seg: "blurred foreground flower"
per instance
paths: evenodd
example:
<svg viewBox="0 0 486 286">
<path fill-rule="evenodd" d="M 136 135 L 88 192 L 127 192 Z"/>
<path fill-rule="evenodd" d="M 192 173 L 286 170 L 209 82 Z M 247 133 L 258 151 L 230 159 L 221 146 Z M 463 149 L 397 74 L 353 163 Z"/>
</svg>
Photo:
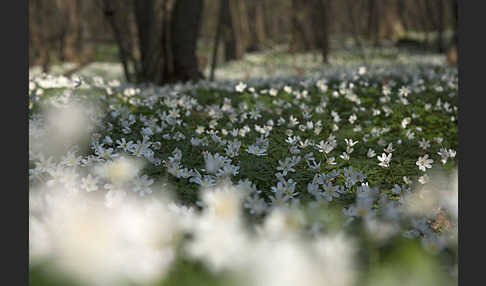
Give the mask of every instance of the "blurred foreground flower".
<svg viewBox="0 0 486 286">
<path fill-rule="evenodd" d="M 155 198 L 141 202 L 137 202 L 126 199 L 118 208 L 107 208 L 94 197 L 82 192 L 74 194 L 65 192 L 61 189 L 52 189 L 31 192 L 30 223 L 29 239 L 30 243 L 30 260 L 32 264 L 47 258 L 53 270 L 58 273 L 68 273 L 73 277 L 86 282 L 90 285 L 117 285 L 123 281 L 132 281 L 138 283 L 145 283 L 163 277 L 175 256 L 175 249 L 179 235 L 179 227 L 173 213 L 168 210 L 166 202 Z"/>
</svg>

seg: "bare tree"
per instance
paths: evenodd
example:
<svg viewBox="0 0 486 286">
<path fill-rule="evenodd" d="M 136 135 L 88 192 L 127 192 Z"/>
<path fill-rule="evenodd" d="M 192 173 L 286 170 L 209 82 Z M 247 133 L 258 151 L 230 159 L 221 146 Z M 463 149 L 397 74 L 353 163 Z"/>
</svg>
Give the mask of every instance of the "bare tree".
<svg viewBox="0 0 486 286">
<path fill-rule="evenodd" d="M 232 15 L 230 7 L 229 0 L 222 0 L 220 6 L 221 4 L 220 12 L 222 20 L 222 24 L 224 44 L 224 55 L 225 61 L 228 61 L 237 59 L 237 48 L 236 29 L 234 25 L 236 21 L 233 21 Z"/>
<path fill-rule="evenodd" d="M 360 35 L 362 34 L 358 21 L 358 19 L 355 15 L 356 10 L 353 8 L 356 8 L 354 1 L 343 1 L 346 3 L 347 9 L 347 14 L 351 28 L 351 34 L 355 43 L 355 44 L 360 51 L 362 59 L 366 61 L 366 54 L 364 50 L 364 46 L 363 41 Z"/>
<path fill-rule="evenodd" d="M 380 21 L 379 5 L 383 3 L 377 3 L 376 0 L 368 0 L 367 6 L 368 10 L 367 18 L 367 34 L 368 38 L 374 45 L 378 45 L 380 40 L 380 26 L 379 19 Z"/>
<path fill-rule="evenodd" d="M 439 16 L 438 23 L 438 51 L 439 53 L 443 53 L 445 49 L 444 48 L 444 4 L 443 0 L 437 0 Z"/>
<path fill-rule="evenodd" d="M 137 82 L 149 82 L 159 84 L 181 81 L 197 80 L 204 77 L 198 69 L 198 63 L 196 51 L 203 6 L 203 0 L 146 0 L 142 1 L 132 0 L 103 0 L 105 15 L 111 25 L 114 37 L 119 48 L 120 56 L 127 80 Z"/>
<path fill-rule="evenodd" d="M 329 20 L 330 12 L 329 14 L 330 6 L 330 0 L 313 0 L 312 19 L 314 30 L 314 34 L 316 46 L 320 51 L 324 63 L 329 63 L 329 58 L 328 60 L 330 44 L 329 39 L 329 33 L 330 31 L 329 26 L 330 22 Z"/>
<path fill-rule="evenodd" d="M 309 1 L 291 0 L 292 7 L 292 11 L 291 20 L 292 25 L 291 28 L 290 51 L 293 52 L 304 51 L 308 51 L 316 48 L 316 47 L 312 18 L 314 2 L 313 0 Z"/>
<path fill-rule="evenodd" d="M 224 12 L 223 10 L 226 0 L 222 0 L 220 1 L 219 10 L 219 18 L 216 29 L 216 33 L 214 38 L 213 47 L 212 60 L 210 74 L 210 80 L 213 81 L 214 79 L 216 66 L 220 40 L 223 28 L 224 14 L 225 10 Z"/>
<path fill-rule="evenodd" d="M 458 5 L 458 0 L 452 0 L 451 2 L 452 10 L 453 18 L 452 16 L 453 22 L 453 27 L 454 31 L 453 42 L 454 45 L 458 46 Z"/>
<path fill-rule="evenodd" d="M 453 24 L 454 33 L 451 45 L 447 53 L 447 61 L 451 64 L 456 65 L 458 62 L 458 49 L 459 45 L 458 44 L 458 0 L 451 0 Z"/>
<path fill-rule="evenodd" d="M 294 12 L 292 9 L 292 1 L 288 0 L 261 0 L 263 8 L 263 13 L 265 34 L 267 35 L 267 41 L 269 41 L 273 44 L 288 43 L 289 37 L 291 33 L 292 27 L 292 22 L 289 20 Z"/>
<path fill-rule="evenodd" d="M 247 12 L 248 10 L 248 25 L 250 33 L 249 41 L 248 45 L 247 50 L 252 51 L 259 50 L 264 47 L 266 38 L 265 28 L 264 9 L 264 5 L 263 1 L 259 0 L 251 0 L 247 1 L 248 7 Z"/>
<path fill-rule="evenodd" d="M 60 28 L 58 24 L 59 18 L 57 13 L 58 7 L 56 7 L 56 3 L 52 1 L 40 1 L 30 0 L 29 3 L 30 8 L 29 11 L 29 35 L 30 39 L 29 48 L 29 57 L 32 65 L 41 65 L 42 71 L 47 73 L 49 71 L 49 67 L 54 56 L 52 52 L 56 50 L 55 45 L 58 41 Z"/>
<path fill-rule="evenodd" d="M 246 51 L 248 44 L 250 31 L 248 21 L 247 9 L 245 0 L 221 0 L 222 25 L 224 42 L 224 57 L 226 61 L 241 59 Z"/>
<path fill-rule="evenodd" d="M 205 59 L 217 49 L 225 51 L 220 55 L 226 60 L 241 59 L 245 52 L 288 44 L 290 52 L 318 51 L 325 61 L 329 52 L 329 35 L 333 35 L 333 47 L 345 46 L 347 42 L 338 40 L 351 37 L 359 48 L 365 46 L 365 40 L 378 46 L 385 40 L 395 40 L 407 31 L 425 32 L 427 42 L 431 42 L 431 31 L 438 31 L 438 41 L 433 43 L 437 50 L 443 51 L 448 48 L 445 30 L 456 26 L 457 0 L 341 0 L 337 1 L 327 0 L 178 0 L 29 0 L 29 64 L 42 66 L 46 72 L 50 65 L 62 61 L 76 62 L 82 65 L 97 56 L 109 55 L 111 49 L 94 49 L 95 45 L 102 43 L 104 47 L 118 46 L 118 57 L 123 66 L 127 80 L 135 82 L 153 82 L 160 83 L 201 78 L 199 68 L 205 65 Z M 217 33 L 222 46 L 213 44 Z M 213 60 L 221 57 L 217 53 Z M 196 54 L 197 43 L 200 49 Z M 220 5 L 224 13 L 220 14 Z"/>
</svg>

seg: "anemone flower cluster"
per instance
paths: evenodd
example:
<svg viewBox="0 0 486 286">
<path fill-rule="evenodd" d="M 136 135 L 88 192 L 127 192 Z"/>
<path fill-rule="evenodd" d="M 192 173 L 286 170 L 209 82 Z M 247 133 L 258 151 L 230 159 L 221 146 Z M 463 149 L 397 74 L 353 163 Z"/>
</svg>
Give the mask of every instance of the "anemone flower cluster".
<svg viewBox="0 0 486 286">
<path fill-rule="evenodd" d="M 449 270 L 457 264 L 440 260 L 444 252 L 457 254 L 457 174 L 451 171 L 456 169 L 457 129 L 457 71 L 439 65 L 427 68 L 370 65 L 318 76 L 193 83 L 144 87 L 91 78 L 40 76 L 29 81 L 29 165 L 31 265 L 42 265 L 45 260 L 54 268 L 94 285 L 118 285 L 122 279 L 142 284 L 169 277 L 180 260 L 201 263 L 214 278 L 225 273 L 250 285 L 351 285 L 371 283 L 366 276 L 381 267 L 378 252 L 400 238 L 419 244 L 424 255 L 431 255 Z"/>
</svg>

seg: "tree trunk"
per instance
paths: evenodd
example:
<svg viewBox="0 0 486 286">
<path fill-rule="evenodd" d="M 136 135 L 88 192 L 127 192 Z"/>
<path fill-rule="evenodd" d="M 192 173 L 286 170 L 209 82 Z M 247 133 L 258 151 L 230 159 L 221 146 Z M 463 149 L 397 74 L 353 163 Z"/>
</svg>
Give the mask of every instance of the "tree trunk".
<svg viewBox="0 0 486 286">
<path fill-rule="evenodd" d="M 277 13 L 274 12 L 275 7 L 274 6 L 274 1 L 272 0 L 262 0 L 264 19 L 264 24 L 265 32 L 274 43 L 279 42 L 280 30 L 279 21 Z"/>
<path fill-rule="evenodd" d="M 119 56 L 123 67 L 125 78 L 128 82 L 134 82 L 136 79 L 134 74 L 130 71 L 129 66 L 131 57 L 130 52 L 131 51 L 127 48 L 127 44 L 130 39 L 126 39 L 127 31 L 123 26 L 126 22 L 128 18 L 126 14 L 126 7 L 123 7 L 124 1 L 107 0 L 103 0 L 103 12 L 112 29 L 113 35 L 118 47 Z"/>
<path fill-rule="evenodd" d="M 142 1 L 132 0 L 105 0 L 105 14 L 110 22 L 120 53 L 120 58 L 128 81 L 141 83 L 146 82 L 161 84 L 182 81 L 197 80 L 204 77 L 198 69 L 198 62 L 196 54 L 199 31 L 203 7 L 203 0 L 146 0 Z"/>
<path fill-rule="evenodd" d="M 377 15 L 384 15 L 383 19 L 378 23 L 379 41 L 383 41 L 385 39 L 396 40 L 398 35 L 404 34 L 405 31 L 403 23 L 399 14 L 398 4 L 400 4 L 395 0 L 382 0 L 380 5 L 378 7 Z"/>
<path fill-rule="evenodd" d="M 137 74 L 137 82 L 144 82 L 148 81 L 157 82 L 163 77 L 163 53 L 164 49 L 163 44 L 163 33 L 162 29 L 163 25 L 161 25 L 165 20 L 163 13 L 164 9 L 161 2 L 158 3 L 154 0 L 146 0 L 142 1 L 134 1 L 135 18 L 138 36 L 138 48 L 140 56 L 139 63 L 139 70 Z"/>
<path fill-rule="evenodd" d="M 265 38 L 265 32 L 263 8 L 263 2 L 259 0 L 252 0 L 247 2 L 248 4 L 248 23 L 250 35 L 247 50 L 250 51 L 255 51 L 259 50 L 264 46 Z"/>
<path fill-rule="evenodd" d="M 364 47 L 362 41 L 360 37 L 360 32 L 359 27 L 354 14 L 353 11 L 353 5 L 355 5 L 354 1 L 350 2 L 351 1 L 345 1 L 346 6 L 347 14 L 351 28 L 351 32 L 356 46 L 360 52 L 362 58 L 366 63 L 367 59 L 366 54 L 364 50 Z"/>
<path fill-rule="evenodd" d="M 255 34 L 258 44 L 258 48 L 262 48 L 265 44 L 266 37 L 265 28 L 264 24 L 265 25 L 263 8 L 263 4 L 261 1 L 257 1 L 255 5 Z"/>
<path fill-rule="evenodd" d="M 453 40 L 453 44 L 457 46 L 458 46 L 458 6 L 458 0 L 454 0 L 450 1 L 452 2 L 453 20 L 454 33 Z"/>
<path fill-rule="evenodd" d="M 438 52 L 443 54 L 444 50 L 443 36 L 444 30 L 444 4 L 443 0 L 438 0 L 439 19 L 438 20 Z"/>
<path fill-rule="evenodd" d="M 225 52 L 225 61 L 236 60 L 242 58 L 247 48 L 249 31 L 246 7 L 244 1 L 240 0 L 225 0 L 222 10 L 224 15 L 223 20 L 223 29 Z"/>
<path fill-rule="evenodd" d="M 313 0 L 312 15 L 312 20 L 314 31 L 314 35 L 316 47 L 320 50 L 322 57 L 323 62 L 328 64 L 329 42 L 329 14 L 329 0 Z"/>
<path fill-rule="evenodd" d="M 378 3 L 377 4 L 375 0 L 368 0 L 368 21 L 367 25 L 368 31 L 367 29 L 368 39 L 376 46 L 378 46 L 381 39 L 380 38 L 380 33 L 379 29 L 380 25 L 379 20 L 381 16 L 377 9 L 379 9 L 378 5 L 383 3 Z"/>
<path fill-rule="evenodd" d="M 200 27 L 201 18 L 203 7 L 203 0 L 177 0 L 175 6 L 173 13 L 171 26 L 172 44 L 172 50 L 174 62 L 173 76 L 175 80 L 187 81 L 193 79 L 202 79 L 203 77 L 202 73 L 198 71 L 198 60 L 196 55 L 197 47 L 197 43 Z"/>
<path fill-rule="evenodd" d="M 234 28 L 229 2 L 231 0 L 222 0 L 221 2 L 222 24 L 223 28 L 224 48 L 224 57 L 225 61 L 229 61 L 237 59 L 236 48 L 235 30 Z"/>
<path fill-rule="evenodd" d="M 291 5 L 292 3 L 291 35 L 290 50 L 291 52 L 308 51 L 316 48 L 316 41 L 314 33 L 314 29 L 312 26 L 313 4 L 313 0 L 308 1 L 292 0 Z"/>
<path fill-rule="evenodd" d="M 417 0 L 418 3 L 420 3 L 418 7 L 420 7 L 418 9 L 420 12 L 421 17 L 420 17 L 422 24 L 423 29 L 425 33 L 425 43 L 428 47 L 429 43 L 429 35 L 431 23 L 433 27 L 433 19 L 430 14 L 430 9 L 427 9 L 429 5 L 428 4 L 428 0 Z"/>
<path fill-rule="evenodd" d="M 35 58 L 34 65 L 40 64 L 43 73 L 49 73 L 51 42 L 49 38 L 50 34 L 49 33 L 50 31 L 45 23 L 44 19 L 45 15 L 50 16 L 50 10 L 49 4 L 41 1 L 32 1 L 28 4 L 32 7 L 28 10 L 33 12 L 33 16 L 29 22 L 30 26 L 30 33 L 32 33 L 34 46 L 28 48 L 34 50 L 33 54 Z"/>
<path fill-rule="evenodd" d="M 219 19 L 217 25 L 216 32 L 213 45 L 212 62 L 211 64 L 210 79 L 212 82 L 214 79 L 215 71 L 217 63 L 218 52 L 221 34 L 223 29 L 223 20 L 224 16 L 223 9 L 224 2 L 227 0 L 222 0 L 220 1 L 218 17 Z"/>
<path fill-rule="evenodd" d="M 403 25 L 405 31 L 406 31 L 410 28 L 409 25 L 409 24 L 405 15 L 406 15 L 407 10 L 405 2 L 405 0 L 397 0 L 397 13 L 399 18 Z"/>
<path fill-rule="evenodd" d="M 452 8 L 454 33 L 451 45 L 448 51 L 447 56 L 447 60 L 449 64 L 456 65 L 458 62 L 458 47 L 459 49 L 458 40 L 458 0 L 451 0 Z"/>
</svg>

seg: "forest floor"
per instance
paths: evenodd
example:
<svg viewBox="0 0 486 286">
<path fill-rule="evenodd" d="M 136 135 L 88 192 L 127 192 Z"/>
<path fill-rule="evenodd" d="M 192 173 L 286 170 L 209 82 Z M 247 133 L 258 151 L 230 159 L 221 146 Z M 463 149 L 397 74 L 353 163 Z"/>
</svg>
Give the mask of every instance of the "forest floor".
<svg viewBox="0 0 486 286">
<path fill-rule="evenodd" d="M 329 65 L 321 65 L 319 57 L 312 54 L 289 55 L 279 50 L 247 55 L 244 60 L 225 64 L 216 70 L 217 81 L 170 85 L 161 87 L 132 85 L 123 82 L 120 66 L 112 63 L 92 63 L 69 77 L 55 76 L 74 66 L 55 67 L 48 76 L 31 69 L 29 92 L 29 163 L 31 267 L 31 285 L 66 285 L 65 279 L 87 285 L 130 282 L 139 285 L 238 285 L 244 277 L 249 285 L 290 285 L 288 281 L 301 282 L 305 285 L 402 285 L 453 285 L 457 280 L 457 192 L 458 101 L 457 69 L 445 64 L 445 56 L 427 53 L 406 53 L 398 49 L 368 49 L 361 53 L 344 51 L 332 54 Z M 99 254 L 104 248 L 117 252 L 121 244 L 125 249 L 115 261 Z M 74 225 L 96 225 L 98 230 L 81 233 Z M 47 272 L 52 265 L 68 276 L 55 278 Z M 87 202 L 87 209 L 78 209 L 79 202 Z M 60 203 L 71 207 L 67 215 Z M 147 261 L 143 267 L 134 261 Z"/>
</svg>

